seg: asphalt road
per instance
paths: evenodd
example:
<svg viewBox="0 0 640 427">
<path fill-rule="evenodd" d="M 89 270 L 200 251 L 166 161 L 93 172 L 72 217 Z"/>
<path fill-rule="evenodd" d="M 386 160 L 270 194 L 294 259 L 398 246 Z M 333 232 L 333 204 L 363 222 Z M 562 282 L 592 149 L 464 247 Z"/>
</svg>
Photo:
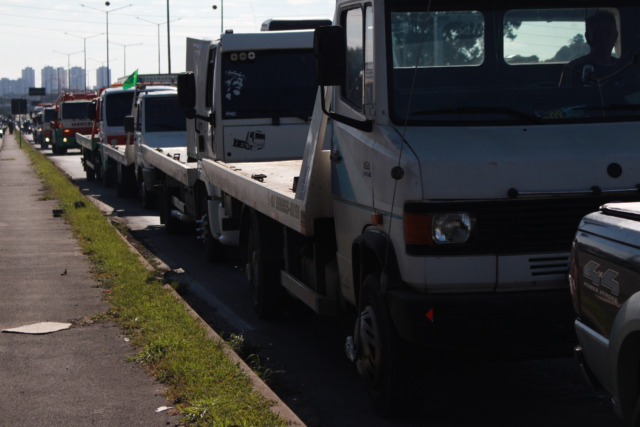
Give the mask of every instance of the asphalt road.
<svg viewBox="0 0 640 427">
<path fill-rule="evenodd" d="M 327 318 L 316 316 L 267 322 L 256 319 L 251 308 L 249 290 L 244 274 L 233 260 L 217 264 L 208 264 L 205 260 L 199 243 L 194 236 L 167 236 L 155 212 L 142 209 L 139 199 L 119 199 L 114 189 L 105 189 L 100 182 L 86 182 L 78 150 L 70 150 L 66 156 L 53 156 L 48 149 L 46 154 L 78 184 L 84 193 L 102 202 L 105 211 L 126 221 L 134 236 L 170 267 L 186 270 L 179 280 L 189 284 L 191 305 L 220 333 L 242 333 L 248 340 L 259 345 L 261 362 L 275 371 L 276 383 L 274 389 L 305 423 L 311 426 L 485 426 L 563 426 L 574 425 L 584 427 L 623 426 L 614 414 L 608 397 L 592 390 L 585 382 L 572 358 L 518 361 L 480 360 L 469 357 L 450 358 L 445 355 L 429 362 L 433 367 L 425 383 L 426 399 L 417 414 L 401 419 L 385 420 L 376 416 L 367 399 L 364 388 L 355 368 L 345 357 L 343 349 L 345 337 L 352 333 L 353 319 L 345 317 Z"/>
</svg>

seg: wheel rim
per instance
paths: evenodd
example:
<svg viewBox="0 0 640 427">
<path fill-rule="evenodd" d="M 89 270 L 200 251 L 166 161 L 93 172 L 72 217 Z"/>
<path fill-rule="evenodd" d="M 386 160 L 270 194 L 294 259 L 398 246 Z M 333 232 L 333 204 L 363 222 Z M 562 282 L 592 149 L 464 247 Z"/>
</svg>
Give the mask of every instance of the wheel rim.
<svg viewBox="0 0 640 427">
<path fill-rule="evenodd" d="M 381 352 L 382 348 L 381 336 L 374 308 L 372 305 L 367 305 L 360 316 L 360 344 L 361 348 L 359 362 L 359 369 L 362 375 L 369 386 L 374 389 L 380 388 L 380 381 L 382 366 L 381 367 L 382 356 Z"/>
</svg>

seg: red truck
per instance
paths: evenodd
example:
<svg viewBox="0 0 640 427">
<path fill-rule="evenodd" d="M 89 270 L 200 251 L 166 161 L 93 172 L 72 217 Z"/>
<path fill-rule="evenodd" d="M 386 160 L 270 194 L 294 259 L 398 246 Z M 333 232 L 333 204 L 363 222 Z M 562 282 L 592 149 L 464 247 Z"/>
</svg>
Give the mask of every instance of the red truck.
<svg viewBox="0 0 640 427">
<path fill-rule="evenodd" d="M 55 102 L 55 106 L 57 113 L 56 119 L 50 122 L 52 150 L 54 154 L 59 154 L 64 155 L 69 148 L 80 148 L 76 141 L 75 133 L 91 133 L 93 125 L 92 121 L 88 118 L 87 113 L 88 108 L 92 101 L 98 95 L 94 92 L 89 92 L 85 93 L 62 93 Z"/>
</svg>

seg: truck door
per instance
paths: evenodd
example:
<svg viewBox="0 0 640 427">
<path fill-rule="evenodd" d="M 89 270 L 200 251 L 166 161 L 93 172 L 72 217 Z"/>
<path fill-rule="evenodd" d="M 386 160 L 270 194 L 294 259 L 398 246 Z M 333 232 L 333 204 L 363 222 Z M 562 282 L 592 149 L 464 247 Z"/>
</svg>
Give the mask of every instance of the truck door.
<svg viewBox="0 0 640 427">
<path fill-rule="evenodd" d="M 341 271 L 350 272 L 351 246 L 353 241 L 361 232 L 365 225 L 371 223 L 371 214 L 373 210 L 373 194 L 372 175 L 375 171 L 372 164 L 372 153 L 375 142 L 370 134 L 332 120 L 331 124 L 333 157 L 331 174 L 336 230 L 338 242 L 338 260 Z M 365 120 L 367 106 L 372 104 L 372 99 L 365 99 L 365 92 L 368 97 L 373 97 L 373 91 L 365 89 L 365 82 L 370 83 L 373 79 L 373 12 L 371 4 L 358 4 L 341 11 L 340 24 L 345 28 L 347 37 L 347 74 L 345 83 L 340 89 L 336 88 L 334 93 L 335 107 L 338 113 L 361 121 Z M 350 282 L 351 278 L 340 278 Z M 346 288 L 353 287 L 347 284 Z"/>
</svg>

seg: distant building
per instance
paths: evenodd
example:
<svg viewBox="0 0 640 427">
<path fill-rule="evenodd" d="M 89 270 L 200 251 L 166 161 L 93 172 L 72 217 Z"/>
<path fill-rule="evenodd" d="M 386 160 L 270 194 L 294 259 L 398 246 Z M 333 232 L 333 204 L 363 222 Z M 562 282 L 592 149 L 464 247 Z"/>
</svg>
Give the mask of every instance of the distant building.
<svg viewBox="0 0 640 427">
<path fill-rule="evenodd" d="M 70 68 L 69 75 L 69 88 L 71 92 L 77 92 L 84 91 L 85 87 L 85 72 L 83 68 L 75 66 L 75 67 Z"/>
<path fill-rule="evenodd" d="M 58 67 L 56 70 L 58 85 L 59 90 L 62 91 L 68 89 L 68 79 L 67 70 L 63 67 Z"/>
<path fill-rule="evenodd" d="M 50 66 L 45 66 L 41 71 L 41 84 L 46 90 L 46 94 L 58 94 L 59 90 L 57 75 L 56 70 Z"/>
<path fill-rule="evenodd" d="M 35 75 L 35 71 L 34 69 L 30 67 L 26 67 L 26 68 L 22 70 L 21 75 L 22 73 L 22 78 L 24 81 L 27 87 L 36 87 Z"/>
<path fill-rule="evenodd" d="M 108 73 L 107 72 L 107 67 L 103 66 L 101 66 L 96 70 L 96 74 L 97 88 L 107 87 L 110 86 L 111 76 L 110 69 Z"/>
</svg>

